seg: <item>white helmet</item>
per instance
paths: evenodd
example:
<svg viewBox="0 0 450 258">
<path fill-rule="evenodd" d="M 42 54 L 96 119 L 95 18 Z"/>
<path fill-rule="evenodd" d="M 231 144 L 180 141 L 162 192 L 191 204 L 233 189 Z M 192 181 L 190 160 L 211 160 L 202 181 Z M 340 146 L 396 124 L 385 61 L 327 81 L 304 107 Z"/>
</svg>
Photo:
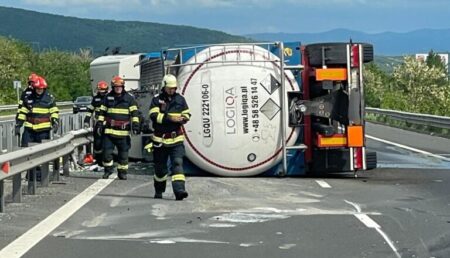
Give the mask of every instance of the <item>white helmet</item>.
<svg viewBox="0 0 450 258">
<path fill-rule="evenodd" d="M 162 84 L 163 87 L 174 88 L 178 87 L 177 86 L 177 80 L 175 76 L 171 74 L 166 74 L 163 79 Z"/>
</svg>

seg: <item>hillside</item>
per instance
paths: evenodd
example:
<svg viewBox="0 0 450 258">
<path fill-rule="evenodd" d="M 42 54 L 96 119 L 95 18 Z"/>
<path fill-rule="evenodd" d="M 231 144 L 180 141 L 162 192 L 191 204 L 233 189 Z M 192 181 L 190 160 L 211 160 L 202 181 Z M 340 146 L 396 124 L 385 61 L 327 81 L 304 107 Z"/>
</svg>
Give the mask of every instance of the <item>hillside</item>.
<svg viewBox="0 0 450 258">
<path fill-rule="evenodd" d="M 370 34 L 358 31 L 342 29 L 336 29 L 330 31 L 318 33 L 269 33 L 251 34 L 246 36 L 259 41 L 271 41 L 275 40 L 284 41 L 300 41 L 304 44 L 322 42 L 348 41 L 350 38 L 354 41 L 367 42 L 374 45 L 375 55 L 395 55 L 393 56 L 421 53 L 427 53 L 432 49 L 436 52 L 450 52 L 450 29 L 442 29 L 438 30 L 432 29 L 425 29 L 402 33 L 387 32 L 374 34 Z"/>
<path fill-rule="evenodd" d="M 165 46 L 174 46 L 178 45 L 231 42 L 245 42 L 250 40 L 240 36 L 235 36 L 217 31 L 186 26 L 181 26 L 144 22 L 125 22 L 109 20 L 102 20 L 84 19 L 48 14 L 25 10 L 0 6 L 0 16 L 2 20 L 0 24 L 0 35 L 15 38 L 29 43 L 36 49 L 41 49 L 49 48 L 67 51 L 77 51 L 81 48 L 92 48 L 97 55 L 102 54 L 106 47 L 115 47 L 120 46 L 123 53 L 136 52 L 143 52 L 159 50 Z"/>
</svg>

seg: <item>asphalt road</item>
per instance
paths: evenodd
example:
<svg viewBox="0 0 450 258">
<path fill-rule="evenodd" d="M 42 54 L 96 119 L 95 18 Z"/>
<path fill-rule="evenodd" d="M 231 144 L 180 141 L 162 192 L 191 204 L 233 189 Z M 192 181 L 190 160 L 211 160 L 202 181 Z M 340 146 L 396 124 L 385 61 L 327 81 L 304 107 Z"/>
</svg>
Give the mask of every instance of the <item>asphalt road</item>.
<svg viewBox="0 0 450 258">
<path fill-rule="evenodd" d="M 141 163 L 132 167 L 137 172 L 126 181 L 114 180 L 99 191 L 94 197 L 25 253 L 24 257 L 450 257 L 450 162 L 368 139 L 369 149 L 377 151 L 380 168 L 351 176 L 320 178 L 246 178 L 190 177 L 186 186 L 191 196 L 183 202 L 176 202 L 169 185 L 163 200 L 153 199 L 151 168 L 144 169 Z M 60 184 L 55 184 L 48 188 L 40 188 L 37 196 L 25 196 L 24 204 L 7 204 L 7 213 L 0 215 L 0 248 L 4 247 L 83 190 L 98 184 L 106 184 L 104 180 L 98 180 L 100 173 L 86 172 L 77 172 Z M 375 125 L 368 125 L 368 134 L 407 145 L 409 140 L 414 146 L 445 157 L 450 151 L 444 146 L 449 146 L 449 140 L 421 135 Z"/>
</svg>

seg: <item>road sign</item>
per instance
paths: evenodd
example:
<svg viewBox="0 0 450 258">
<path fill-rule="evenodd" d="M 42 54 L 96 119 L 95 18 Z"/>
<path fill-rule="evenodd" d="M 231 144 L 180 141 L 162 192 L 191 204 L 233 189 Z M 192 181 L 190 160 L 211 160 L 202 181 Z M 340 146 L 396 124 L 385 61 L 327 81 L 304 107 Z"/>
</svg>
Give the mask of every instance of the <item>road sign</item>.
<svg viewBox="0 0 450 258">
<path fill-rule="evenodd" d="M 21 81 L 19 81 L 15 80 L 14 82 L 13 80 L 13 85 L 14 89 L 18 89 L 19 88 L 20 90 L 21 86 Z"/>
</svg>

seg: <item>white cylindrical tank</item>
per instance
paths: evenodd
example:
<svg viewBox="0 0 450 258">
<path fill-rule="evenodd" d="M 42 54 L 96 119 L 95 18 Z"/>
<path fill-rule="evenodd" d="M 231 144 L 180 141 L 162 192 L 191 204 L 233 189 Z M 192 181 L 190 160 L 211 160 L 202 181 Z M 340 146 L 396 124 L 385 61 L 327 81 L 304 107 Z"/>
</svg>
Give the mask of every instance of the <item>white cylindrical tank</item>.
<svg viewBox="0 0 450 258">
<path fill-rule="evenodd" d="M 288 120 L 288 112 L 281 112 L 281 91 L 279 62 L 273 62 L 269 60 L 280 60 L 277 56 L 263 48 L 251 45 L 241 46 L 215 46 L 204 49 L 191 58 L 178 71 L 179 91 L 186 99 L 192 115 L 190 122 L 185 125 L 186 137 L 186 156 L 197 166 L 211 173 L 224 176 L 248 176 L 260 174 L 280 162 L 282 154 L 281 133 L 281 114 Z M 298 91 L 299 87 L 291 71 L 285 71 L 286 79 L 286 91 Z M 286 126 L 287 146 L 291 145 L 297 140 L 299 129 Z"/>
</svg>

